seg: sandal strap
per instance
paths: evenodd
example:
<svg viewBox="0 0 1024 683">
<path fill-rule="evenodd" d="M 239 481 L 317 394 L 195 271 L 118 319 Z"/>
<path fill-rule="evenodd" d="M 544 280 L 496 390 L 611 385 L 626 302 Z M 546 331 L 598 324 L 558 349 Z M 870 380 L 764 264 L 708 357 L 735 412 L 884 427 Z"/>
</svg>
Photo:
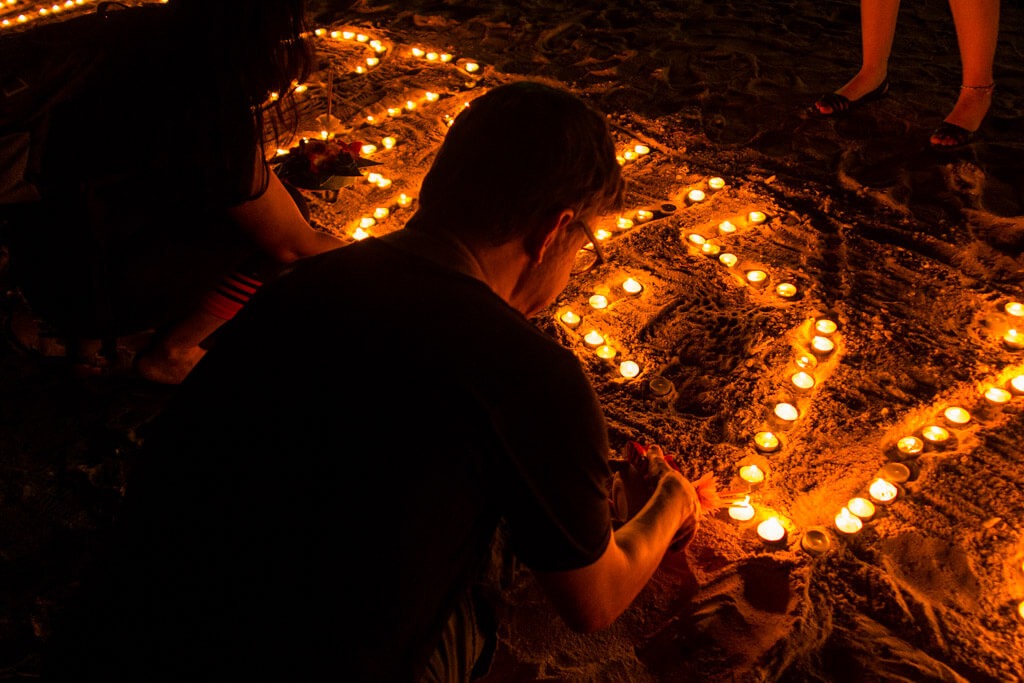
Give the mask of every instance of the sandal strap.
<svg viewBox="0 0 1024 683">
<path fill-rule="evenodd" d="M 816 105 L 822 105 L 832 110 L 832 114 L 847 111 L 851 105 L 851 101 L 846 97 L 837 93 L 829 93 L 818 100 Z"/>
<path fill-rule="evenodd" d="M 988 90 L 994 90 L 995 84 L 994 82 L 987 85 L 971 85 L 963 84 L 959 87 L 962 89 L 987 91 Z"/>
</svg>

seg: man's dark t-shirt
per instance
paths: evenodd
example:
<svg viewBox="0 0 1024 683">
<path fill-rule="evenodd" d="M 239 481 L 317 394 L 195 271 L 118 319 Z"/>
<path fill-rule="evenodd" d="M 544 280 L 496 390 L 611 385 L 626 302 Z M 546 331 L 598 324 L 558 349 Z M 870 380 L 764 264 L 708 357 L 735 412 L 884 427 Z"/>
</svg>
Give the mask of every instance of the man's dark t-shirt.
<svg viewBox="0 0 1024 683">
<path fill-rule="evenodd" d="M 454 600 L 479 577 L 500 517 L 507 521 L 512 548 L 526 565 L 544 571 L 580 568 L 598 559 L 609 541 L 607 438 L 597 399 L 574 357 L 478 281 L 381 240 L 368 240 L 309 259 L 260 293 L 224 331 L 217 344 L 182 387 L 147 440 L 138 477 L 129 486 L 124 517 L 130 541 L 115 573 L 127 576 L 124 623 L 135 624 L 121 653 L 153 679 L 153 669 L 187 677 L 196 671 L 260 677 L 275 671 L 298 681 L 305 674 L 336 673 L 346 680 L 412 680 L 430 655 Z"/>
</svg>

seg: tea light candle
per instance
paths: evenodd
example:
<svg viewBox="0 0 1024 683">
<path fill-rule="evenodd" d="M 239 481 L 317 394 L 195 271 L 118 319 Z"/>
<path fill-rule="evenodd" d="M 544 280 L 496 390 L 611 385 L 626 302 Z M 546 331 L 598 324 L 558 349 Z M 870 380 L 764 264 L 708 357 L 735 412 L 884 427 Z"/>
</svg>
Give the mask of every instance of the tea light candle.
<svg viewBox="0 0 1024 683">
<path fill-rule="evenodd" d="M 795 296 L 797 292 L 796 286 L 791 283 L 783 282 L 776 287 L 776 293 L 783 298 L 789 299 Z"/>
<path fill-rule="evenodd" d="M 746 281 L 751 285 L 757 287 L 763 286 L 767 279 L 767 273 L 760 270 L 751 270 L 746 272 L 745 277 Z"/>
<path fill-rule="evenodd" d="M 705 255 L 713 258 L 718 256 L 721 250 L 721 249 L 718 245 L 711 242 L 705 242 L 701 247 L 701 252 Z"/>
<path fill-rule="evenodd" d="M 824 355 L 829 354 L 835 349 L 835 343 L 826 337 L 820 336 L 813 336 L 811 343 L 812 350 L 817 353 Z"/>
<path fill-rule="evenodd" d="M 608 298 L 606 296 L 599 294 L 594 294 L 589 299 L 589 305 L 598 310 L 607 308 L 609 304 Z"/>
<path fill-rule="evenodd" d="M 596 330 L 590 330 L 584 337 L 585 344 L 590 347 L 595 349 L 605 343 L 604 337 Z"/>
<path fill-rule="evenodd" d="M 643 209 L 638 209 L 635 214 L 635 217 L 638 222 L 645 222 L 652 219 L 654 215 L 652 211 L 647 210 Z M 632 228 L 632 225 L 628 226 Z"/>
<path fill-rule="evenodd" d="M 424 97 L 429 102 L 435 102 L 439 99 L 440 95 L 438 93 L 430 91 L 426 91 Z"/>
<path fill-rule="evenodd" d="M 398 205 L 402 207 L 408 207 L 412 202 L 412 197 L 404 193 L 401 193 L 397 200 Z"/>
<path fill-rule="evenodd" d="M 922 431 L 922 438 L 927 442 L 934 445 L 938 445 L 947 441 L 950 437 L 949 431 L 940 426 L 935 425 L 931 425 L 925 427 Z"/>
<path fill-rule="evenodd" d="M 894 484 L 880 477 L 873 480 L 868 489 L 869 496 L 873 502 L 884 504 L 892 501 L 898 496 L 898 489 Z"/>
<path fill-rule="evenodd" d="M 794 422 L 799 416 L 799 412 L 796 407 L 789 403 L 782 402 L 775 405 L 774 409 L 774 413 L 777 417 L 785 422 L 790 423 Z"/>
<path fill-rule="evenodd" d="M 708 181 L 708 187 L 715 191 L 721 190 L 725 185 L 725 180 L 720 177 L 711 177 Z"/>
<path fill-rule="evenodd" d="M 352 236 L 354 240 L 361 241 L 371 236 L 369 232 L 362 227 L 357 227 Z"/>
<path fill-rule="evenodd" d="M 757 527 L 757 535 L 765 542 L 771 544 L 782 543 L 786 536 L 786 530 L 778 518 L 774 516 L 759 523 Z"/>
<path fill-rule="evenodd" d="M 363 228 L 367 228 L 371 227 L 376 224 L 376 219 L 370 216 L 365 216 L 360 218 L 359 227 Z"/>
<path fill-rule="evenodd" d="M 1003 341 L 1006 346 L 1011 349 L 1016 350 L 1024 349 L 1024 334 L 1016 329 L 1010 329 L 1003 335 Z"/>
<path fill-rule="evenodd" d="M 633 151 L 638 155 L 645 155 L 649 153 L 651 149 L 647 146 L 642 144 L 638 144 L 634 146 Z"/>
<path fill-rule="evenodd" d="M 1003 309 L 1010 315 L 1016 317 L 1024 317 L 1024 303 L 1018 302 L 1008 302 Z"/>
<path fill-rule="evenodd" d="M 744 481 L 753 486 L 761 485 L 765 478 L 765 473 L 760 467 L 755 464 L 741 466 L 739 469 L 739 477 Z"/>
<path fill-rule="evenodd" d="M 706 242 L 706 238 L 699 234 L 695 233 L 692 233 L 687 236 L 687 240 L 692 244 L 697 246 L 701 246 Z"/>
<path fill-rule="evenodd" d="M 380 141 L 385 149 L 391 149 L 395 147 L 397 143 L 396 137 L 391 136 L 387 136 Z"/>
<path fill-rule="evenodd" d="M 372 144 L 364 144 L 361 148 L 361 153 L 364 155 L 370 155 L 377 151 L 377 146 Z"/>
<path fill-rule="evenodd" d="M 753 438 L 757 450 L 767 453 L 775 452 L 780 448 L 780 440 L 775 434 L 769 431 L 763 431 L 755 434 Z"/>
<path fill-rule="evenodd" d="M 690 190 L 687 196 L 688 200 L 693 203 L 698 203 L 704 201 L 706 197 L 706 195 L 704 191 L 698 189 Z"/>
<path fill-rule="evenodd" d="M 1010 381 L 1011 389 L 1015 392 L 1019 394 L 1024 394 L 1024 374 L 1013 377 Z"/>
<path fill-rule="evenodd" d="M 800 371 L 793 374 L 790 379 L 794 387 L 802 391 L 806 391 L 814 387 L 816 382 L 814 377 L 805 371 Z"/>
<path fill-rule="evenodd" d="M 812 354 L 799 354 L 795 360 L 795 364 L 800 368 L 806 370 L 812 369 L 816 367 L 818 363 L 817 359 Z"/>
<path fill-rule="evenodd" d="M 619 217 L 616 222 L 616 226 L 620 229 L 625 230 L 632 228 L 634 226 L 634 222 L 632 219 L 624 217 Z"/>
<path fill-rule="evenodd" d="M 920 454 L 923 450 L 924 445 L 923 441 L 915 436 L 905 436 L 898 440 L 896 445 L 899 452 L 904 455 L 912 457 Z"/>
<path fill-rule="evenodd" d="M 837 325 L 834 321 L 827 319 L 820 319 L 815 322 L 814 328 L 817 335 L 828 336 L 834 334 L 837 330 Z"/>
<path fill-rule="evenodd" d="M 726 220 L 719 223 L 718 228 L 719 232 L 724 235 L 728 234 L 732 234 L 736 232 L 737 228 L 732 222 Z"/>
<path fill-rule="evenodd" d="M 596 230 L 594 234 L 595 238 L 600 241 L 608 240 L 612 235 L 611 231 L 601 228 Z"/>
<path fill-rule="evenodd" d="M 747 214 L 747 219 L 749 223 L 754 224 L 758 224 L 762 223 L 766 220 L 766 216 L 763 212 L 759 211 L 752 211 Z"/>
<path fill-rule="evenodd" d="M 749 500 L 749 496 L 746 496 L 744 500 L 735 502 L 730 505 L 728 509 L 728 514 L 731 519 L 738 521 L 748 521 L 754 518 L 756 512 Z"/>
<path fill-rule="evenodd" d="M 387 218 L 390 214 L 390 210 L 385 207 L 378 207 L 374 209 L 373 215 L 376 220 L 382 220 Z"/>
<path fill-rule="evenodd" d="M 876 509 L 874 504 L 868 499 L 861 497 L 853 497 L 847 504 L 846 509 L 856 517 L 863 521 L 868 521 L 874 516 Z"/>
<path fill-rule="evenodd" d="M 631 379 L 637 377 L 640 373 L 640 367 L 636 362 L 629 360 L 620 363 L 620 374 L 627 379 Z"/>
<path fill-rule="evenodd" d="M 643 286 L 636 280 L 630 277 L 623 282 L 622 289 L 627 293 L 633 295 L 640 293 L 643 289 Z"/>
<path fill-rule="evenodd" d="M 830 538 L 826 530 L 822 527 L 811 527 L 806 530 L 802 536 L 801 541 L 801 548 L 808 553 L 814 556 L 819 556 L 829 551 L 831 544 Z"/>
<path fill-rule="evenodd" d="M 905 483 L 910 478 L 910 469 L 904 464 L 897 462 L 890 462 L 883 466 L 878 473 L 878 477 L 892 483 L 899 484 Z"/>
<path fill-rule="evenodd" d="M 635 160 L 638 156 L 634 150 L 630 149 L 623 152 L 622 157 L 627 161 L 631 161 Z"/>
<path fill-rule="evenodd" d="M 602 359 L 611 360 L 616 356 L 617 352 L 614 347 L 606 344 L 597 347 L 595 350 L 595 354 Z"/>
<path fill-rule="evenodd" d="M 944 412 L 945 419 L 955 426 L 962 426 L 966 424 L 970 421 L 971 417 L 969 412 L 963 408 L 958 406 L 949 406 Z"/>
<path fill-rule="evenodd" d="M 834 521 L 835 527 L 841 532 L 848 535 L 857 534 L 863 527 L 863 521 L 851 512 L 847 507 L 843 507 L 840 512 L 836 514 Z"/>
<path fill-rule="evenodd" d="M 469 73 L 474 73 L 478 71 L 480 67 L 478 63 L 474 62 L 468 62 L 464 64 L 464 69 Z"/>
<path fill-rule="evenodd" d="M 997 387 L 989 387 L 984 393 L 984 398 L 986 399 L 987 403 L 993 406 L 1001 406 L 1009 402 L 1013 398 L 1010 392 L 1004 389 Z"/>
<path fill-rule="evenodd" d="M 560 319 L 565 325 L 571 329 L 576 329 L 581 324 L 582 318 L 572 310 L 568 310 L 561 314 Z"/>
<path fill-rule="evenodd" d="M 738 261 L 738 257 L 731 253 L 726 252 L 719 255 L 719 262 L 728 268 L 734 267 Z"/>
<path fill-rule="evenodd" d="M 652 394 L 658 397 L 668 396 L 674 390 L 674 386 L 672 382 L 666 378 L 661 376 L 655 376 L 649 381 L 648 385 Z"/>
</svg>

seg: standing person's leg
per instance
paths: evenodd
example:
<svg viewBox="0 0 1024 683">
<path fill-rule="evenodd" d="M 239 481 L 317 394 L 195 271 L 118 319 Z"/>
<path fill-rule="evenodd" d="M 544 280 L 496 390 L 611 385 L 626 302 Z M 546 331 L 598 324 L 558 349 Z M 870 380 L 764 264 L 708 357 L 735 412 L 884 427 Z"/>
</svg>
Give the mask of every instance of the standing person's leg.
<svg viewBox="0 0 1024 683">
<path fill-rule="evenodd" d="M 879 90 L 886 80 L 889 59 L 895 34 L 900 0 L 862 0 L 860 4 L 862 57 L 862 67 L 853 78 L 834 93 L 852 102 L 856 102 L 865 96 L 877 91 L 882 94 Z M 836 108 L 827 96 L 815 104 L 820 114 L 829 115 L 837 112 Z"/>
<path fill-rule="evenodd" d="M 943 122 L 954 127 L 942 126 L 931 136 L 931 144 L 941 147 L 962 144 L 980 126 L 990 107 L 994 88 L 993 65 L 999 30 L 1000 0 L 950 0 L 950 7 L 954 20 L 962 66 L 962 85 L 956 105 Z"/>
</svg>

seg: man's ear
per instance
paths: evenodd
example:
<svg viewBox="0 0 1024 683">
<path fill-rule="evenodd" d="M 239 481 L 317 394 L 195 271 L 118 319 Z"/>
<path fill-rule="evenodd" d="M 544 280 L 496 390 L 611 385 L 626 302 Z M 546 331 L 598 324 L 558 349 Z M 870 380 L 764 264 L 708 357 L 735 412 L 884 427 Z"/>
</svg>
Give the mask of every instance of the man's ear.
<svg viewBox="0 0 1024 683">
<path fill-rule="evenodd" d="M 527 239 L 525 247 L 532 263 L 538 264 L 542 261 L 545 254 L 554 242 L 557 235 L 575 220 L 575 211 L 566 208 L 553 219 L 546 222 L 534 233 Z"/>
</svg>

